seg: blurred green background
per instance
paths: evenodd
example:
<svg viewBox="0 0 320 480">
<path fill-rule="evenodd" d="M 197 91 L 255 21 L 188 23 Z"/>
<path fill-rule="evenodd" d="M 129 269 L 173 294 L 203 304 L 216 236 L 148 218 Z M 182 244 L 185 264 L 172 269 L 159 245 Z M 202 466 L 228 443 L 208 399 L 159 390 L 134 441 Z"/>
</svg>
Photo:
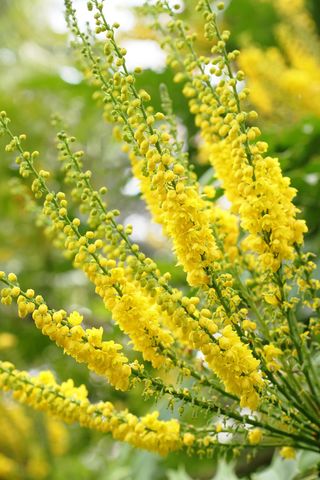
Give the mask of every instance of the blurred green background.
<svg viewBox="0 0 320 480">
<path fill-rule="evenodd" d="M 171 272 L 176 285 L 183 282 L 182 271 L 174 265 L 167 242 L 162 238 L 158 227 L 151 224 L 131 175 L 128 160 L 112 138 L 110 127 L 104 123 L 100 110 L 92 99 L 93 90 L 84 80 L 74 53 L 69 46 L 69 37 L 64 25 L 62 0 L 0 0 L 0 110 L 6 110 L 12 121 L 15 133 L 27 133 L 27 148 L 40 151 L 40 166 L 55 172 L 55 189 L 64 189 L 58 166 L 55 144 L 56 128 L 50 123 L 53 113 L 62 116 L 71 134 L 76 136 L 86 155 L 86 165 L 94 172 L 93 183 L 98 187 L 107 185 L 109 207 L 121 209 L 122 220 L 134 225 L 136 238 L 148 254 L 155 256 L 163 269 Z M 4 442 L 0 442 L 0 468 L 3 463 L 2 455 L 13 460 L 18 469 L 15 477 L 0 471 L 0 479 L 20 478 L 25 479 L 46 478 L 50 479 L 141 480 L 233 479 L 233 466 L 216 465 L 210 460 L 189 459 L 181 455 L 173 455 L 166 459 L 112 441 L 107 437 L 74 426 L 66 427 L 67 440 L 64 452 L 57 456 L 50 449 L 50 440 L 43 417 L 22 409 L 19 415 L 27 417 L 28 427 L 35 447 L 21 456 Z M 103 306 L 82 274 L 73 270 L 71 262 L 52 246 L 41 230 L 34 225 L 33 216 L 26 207 L 23 193 L 15 186 L 18 173 L 12 156 L 4 153 L 4 140 L 0 137 L 0 255 L 1 269 L 18 273 L 22 288 L 34 288 L 54 308 L 79 309 L 85 314 L 88 324 L 96 326 L 105 325 L 106 315 Z M 270 153 L 279 156 L 284 171 L 299 191 L 296 202 L 308 224 L 309 230 L 306 240 L 306 248 L 319 253 L 320 203 L 320 119 L 311 114 L 293 122 L 289 115 L 283 122 L 261 121 L 263 136 L 270 144 Z M 19 320 L 13 308 L 0 308 L 0 357 L 15 363 L 19 368 L 52 369 L 60 381 L 72 376 L 77 384 L 86 382 L 93 400 L 111 399 L 121 407 L 127 406 L 137 414 L 145 412 L 149 404 L 142 404 L 139 392 L 116 394 L 102 380 L 68 357 L 37 330 L 30 319 Z M 230 2 L 223 20 L 232 32 L 231 46 L 238 47 L 249 41 L 265 48 L 276 44 L 274 29 L 279 20 L 269 1 L 235 0 Z M 138 81 L 152 96 L 155 107 L 160 109 L 159 83 L 166 83 L 173 100 L 175 111 L 183 125 L 190 157 L 199 176 L 210 176 L 209 167 L 198 163 L 196 145 L 197 131 L 179 87 L 173 83 L 173 73 L 162 65 L 161 54 L 155 69 L 147 68 Z M 242 458 L 235 469 L 240 477 L 259 480 L 291 478 L 309 463 L 308 455 L 299 456 L 297 461 L 285 462 L 275 459 L 270 467 L 273 452 L 267 452 L 255 462 Z M 118 15 L 124 22 L 123 42 L 137 42 L 134 18 L 123 0 L 113 7 L 112 15 Z M 25 468 L 30 459 L 40 459 L 48 466 L 39 472 Z M 320 32 L 320 8 L 317 0 L 308 4 Z M 184 18 L 193 16 L 195 1 L 187 0 L 185 4 Z M 3 416 L 15 409 L 6 397 L 2 401 Z M 86 2 L 80 0 L 77 4 L 81 9 L 81 22 L 85 22 Z M 165 416 L 167 406 L 165 400 L 158 406 Z M 108 334 L 117 336 L 117 332 L 108 327 Z M 142 63 L 137 53 L 137 66 Z"/>
</svg>

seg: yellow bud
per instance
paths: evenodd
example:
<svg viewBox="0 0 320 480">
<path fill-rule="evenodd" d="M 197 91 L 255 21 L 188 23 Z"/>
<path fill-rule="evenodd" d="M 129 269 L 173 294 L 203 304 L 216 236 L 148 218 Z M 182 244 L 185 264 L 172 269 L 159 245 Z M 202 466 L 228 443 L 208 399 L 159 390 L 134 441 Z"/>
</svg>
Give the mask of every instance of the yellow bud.
<svg viewBox="0 0 320 480">
<path fill-rule="evenodd" d="M 48 310 L 48 309 L 47 305 L 43 304 L 41 304 L 38 308 L 39 313 L 44 314 L 46 314 Z"/>
<path fill-rule="evenodd" d="M 183 441 L 184 445 L 189 446 L 190 446 L 194 443 L 195 439 L 195 436 L 193 434 L 189 433 L 185 433 L 183 437 Z"/>
<path fill-rule="evenodd" d="M 165 118 L 165 115 L 163 113 L 159 112 L 158 111 L 155 115 L 155 119 L 159 121 L 162 120 L 166 119 Z"/>
<path fill-rule="evenodd" d="M 262 432 L 259 428 L 255 428 L 255 429 L 249 431 L 248 436 L 249 443 L 252 445 L 256 445 L 256 444 L 260 443 L 260 442 L 262 438 Z"/>
<path fill-rule="evenodd" d="M 63 318 L 61 313 L 59 312 L 54 312 L 53 317 L 54 322 L 58 323 L 56 324 L 61 323 L 62 319 Z"/>
<path fill-rule="evenodd" d="M 139 93 L 141 99 L 145 102 L 147 102 L 151 100 L 151 98 L 149 94 L 144 90 L 140 90 Z"/>
<path fill-rule="evenodd" d="M 11 289 L 11 294 L 13 297 L 17 297 L 20 293 L 20 288 L 16 286 Z"/>
<path fill-rule="evenodd" d="M 13 273 L 9 273 L 8 276 L 8 280 L 11 282 L 16 282 L 17 280 L 17 278 L 15 274 Z"/>
<path fill-rule="evenodd" d="M 285 459 L 294 459 L 296 456 L 296 452 L 294 448 L 288 446 L 284 446 L 286 447 L 281 448 L 280 452 L 279 452 L 281 456 Z"/>
</svg>

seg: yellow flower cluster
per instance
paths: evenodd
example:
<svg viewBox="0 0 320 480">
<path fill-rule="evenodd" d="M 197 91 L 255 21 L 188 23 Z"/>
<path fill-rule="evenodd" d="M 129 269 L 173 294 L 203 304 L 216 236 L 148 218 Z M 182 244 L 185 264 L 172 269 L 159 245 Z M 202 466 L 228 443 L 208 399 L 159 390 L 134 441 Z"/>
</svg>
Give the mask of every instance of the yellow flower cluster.
<svg viewBox="0 0 320 480">
<path fill-rule="evenodd" d="M 139 287 L 139 283 L 134 280 L 130 267 L 118 266 L 113 258 L 108 259 L 100 255 L 98 264 L 92 260 L 87 250 L 79 245 L 79 250 L 75 257 L 75 266 L 82 269 L 86 274 L 91 282 L 95 285 L 96 291 L 104 301 L 106 307 L 112 314 L 113 320 L 118 324 L 122 331 L 129 336 L 133 344 L 134 349 L 141 352 L 145 360 L 151 361 L 153 366 L 157 368 L 168 365 L 168 359 L 161 353 L 161 349 L 165 349 L 171 345 L 173 341 L 171 334 L 161 328 L 158 316 L 153 303 L 143 293 Z M 102 271 L 98 268 L 100 264 Z M 113 257 L 112 250 L 111 257 Z"/>
<path fill-rule="evenodd" d="M 116 389 L 125 390 L 129 389 L 131 370 L 127 359 L 120 351 L 123 347 L 113 341 L 106 341 L 102 340 L 103 331 L 102 327 L 98 328 L 85 329 L 81 326 L 83 318 L 78 312 L 74 311 L 69 315 L 63 310 L 55 311 L 48 308 L 41 296 L 36 296 L 33 290 L 29 289 L 25 292 L 21 292 L 20 287 L 16 285 L 2 290 L 1 294 L 3 298 L 9 298 L 16 297 L 19 317 L 23 318 L 31 312 L 36 325 L 39 329 L 59 346 L 63 348 L 64 352 L 76 359 L 78 362 L 87 364 L 89 369 L 100 375 L 103 375 Z M 13 279 L 17 282 L 14 274 L 8 274 L 8 280 Z M 2 279 L 4 277 L 3 272 L 1 272 Z"/>
<path fill-rule="evenodd" d="M 276 34 L 280 48 L 273 47 L 265 50 L 252 46 L 243 48 L 239 57 L 239 65 L 246 73 L 251 93 L 251 100 L 262 114 L 280 120 L 284 119 L 288 121 L 310 114 L 320 115 L 320 65 L 318 57 L 315 53 L 320 47 L 320 43 L 314 22 L 308 11 L 304 0 L 294 1 L 282 0 L 278 1 L 270 0 L 280 16 L 280 22 L 276 29 Z"/>
<path fill-rule="evenodd" d="M 0 427 L 1 431 L 0 444 L 0 478 L 3 480 L 11 480 L 25 478 L 25 475 L 35 480 L 39 480 L 47 478 L 50 472 L 50 464 L 48 461 L 51 456 L 55 457 L 63 455 L 67 453 L 69 444 L 69 435 L 66 426 L 60 421 L 48 416 L 43 416 L 41 423 L 42 432 L 44 436 L 39 437 L 39 418 L 32 416 L 27 409 L 20 405 L 3 396 L 0 401 Z M 45 440 L 45 447 L 42 440 Z"/>
<path fill-rule="evenodd" d="M 237 217 L 229 212 L 223 209 L 211 201 L 206 201 L 207 193 L 200 194 L 200 187 L 193 175 L 190 179 L 188 171 L 180 164 L 176 164 L 173 155 L 170 160 L 173 166 L 173 172 L 160 163 L 153 164 L 147 176 L 144 171 L 144 164 L 132 150 L 129 156 L 131 160 L 135 177 L 139 179 L 142 193 L 154 220 L 162 225 L 164 233 L 173 240 L 177 257 L 185 259 L 181 263 L 187 274 L 187 280 L 190 286 L 200 286 L 208 283 L 208 278 L 204 270 L 214 262 L 221 261 L 223 252 L 228 254 L 230 260 L 234 259 L 237 253 L 236 245 L 239 233 Z M 209 250 L 204 251 L 204 245 L 210 246 Z M 168 161 L 168 156 L 165 156 L 165 166 Z M 221 242 L 223 248 L 218 244 L 217 239 Z M 179 172 L 182 176 L 174 176 Z M 191 183 L 185 182 L 187 177 Z M 157 175 L 152 179 L 152 174 Z M 154 157 L 158 157 L 156 151 Z M 217 233 L 212 235 L 213 230 Z"/>
<path fill-rule="evenodd" d="M 113 318 L 119 326 L 130 338 L 136 350 L 142 352 L 144 359 L 151 361 L 153 367 L 158 368 L 162 367 L 168 364 L 168 360 L 165 355 L 160 353 L 159 346 L 163 349 L 170 347 L 173 342 L 173 338 L 169 332 L 161 328 L 158 316 L 158 312 L 139 289 L 138 283 L 128 282 L 129 273 L 128 269 L 118 267 L 113 269 L 109 277 L 106 277 L 100 274 L 89 277 L 92 282 L 96 285 L 96 291 L 102 298 L 107 309 L 111 310 Z M 121 289 L 121 296 L 115 289 L 115 284 Z"/>
<path fill-rule="evenodd" d="M 84 385 L 80 387 L 75 387 L 72 380 L 57 384 L 51 372 L 47 371 L 42 372 L 36 376 L 31 376 L 27 372 L 17 370 L 10 362 L 0 362 L 0 389 L 5 391 L 12 390 L 15 399 L 38 410 L 46 412 L 68 423 L 78 422 L 83 426 L 106 433 L 111 433 L 114 438 L 129 443 L 133 446 L 156 452 L 165 455 L 171 451 L 179 450 L 182 445 L 180 434 L 180 426 L 178 421 L 174 419 L 167 421 L 158 420 L 159 412 L 154 412 L 143 417 L 139 418 L 125 410 L 117 411 L 111 402 L 100 402 L 92 405 L 87 398 L 88 393 Z"/>
<path fill-rule="evenodd" d="M 188 347 L 202 352 L 209 367 L 218 377 L 223 383 L 226 391 L 239 397 L 241 406 L 256 409 L 259 403 L 260 392 L 264 384 L 259 368 L 260 362 L 254 358 L 248 346 L 243 343 L 239 337 L 234 331 L 231 325 L 226 326 L 220 330 L 218 325 L 214 320 L 215 315 L 211 313 L 209 309 L 203 309 L 199 312 L 195 307 L 199 300 L 196 297 L 189 299 L 183 296 L 182 301 L 183 307 L 176 308 L 169 321 L 171 326 L 175 329 L 177 335 Z M 193 319 L 190 313 L 195 317 Z M 172 304 L 170 301 L 169 308 Z"/>
<path fill-rule="evenodd" d="M 311 72 L 307 64 L 303 65 L 301 60 L 299 67 L 294 65 L 288 65 L 286 59 L 278 49 L 274 47 L 264 51 L 256 47 L 248 47 L 243 49 L 239 58 L 239 63 L 241 67 L 247 74 L 251 100 L 261 114 L 267 117 L 280 121 L 284 118 L 289 120 L 292 115 L 294 120 L 312 114 L 320 116 L 320 91 L 319 87 L 320 75 L 320 65 L 315 64 Z M 299 59 L 305 60 L 305 56 L 299 54 Z"/>
<path fill-rule="evenodd" d="M 214 320 L 214 315 L 207 309 L 202 309 L 196 319 L 188 318 L 183 308 L 178 308 L 173 315 L 173 320 L 181 338 L 190 348 L 198 350 L 202 352 L 209 367 L 218 377 L 223 383 L 226 391 L 239 397 L 241 406 L 250 408 L 254 410 L 258 407 L 260 392 L 264 383 L 259 368 L 260 362 L 254 358 L 248 346 L 243 343 L 230 324 L 221 329 Z M 189 302 L 183 301 L 188 308 L 193 307 L 192 298 Z"/>
<path fill-rule="evenodd" d="M 259 401 L 259 393 L 264 383 L 261 374 L 258 370 L 260 362 L 252 356 L 252 354 L 247 346 L 243 344 L 230 325 L 228 325 L 222 330 L 221 335 L 218 340 L 218 344 L 207 349 L 207 353 L 206 360 L 213 370 L 223 381 L 227 392 L 237 395 L 240 399 L 240 405 L 243 407 L 248 407 L 254 410 L 258 407 Z M 206 351 L 205 347 L 201 350 Z"/>
<path fill-rule="evenodd" d="M 296 191 L 290 185 L 290 180 L 282 175 L 278 159 L 266 156 L 267 144 L 256 139 L 260 136 L 260 131 L 256 126 L 248 127 L 248 121 L 255 119 L 255 112 L 248 113 L 242 110 L 240 102 L 247 97 L 249 91 L 245 88 L 238 93 L 238 84 L 245 78 L 242 71 L 233 73 L 231 63 L 238 55 L 239 51 L 227 52 L 226 45 L 230 32 L 226 31 L 220 33 L 216 21 L 216 14 L 212 12 L 208 4 L 200 1 L 197 9 L 203 11 L 206 19 L 206 30 L 208 39 L 217 39 L 217 44 L 212 47 L 213 58 L 203 58 L 199 61 L 190 56 L 185 56 L 183 64 L 185 70 L 184 75 L 175 76 L 176 81 L 188 80 L 183 89 L 185 96 L 190 99 L 189 104 L 190 110 L 195 116 L 195 121 L 205 142 L 209 158 L 232 206 L 234 212 L 240 215 L 242 228 L 250 233 L 244 244 L 247 248 L 259 254 L 262 263 L 266 269 L 277 271 L 283 260 L 292 258 L 294 254 L 294 244 L 301 244 L 306 227 L 304 221 L 296 219 L 297 208 L 291 203 Z M 180 20 L 170 22 L 170 31 L 181 37 L 182 26 Z M 212 76 L 223 77 L 214 88 L 212 85 L 209 73 L 204 73 L 203 65 L 207 66 Z M 164 42 L 171 50 L 173 42 L 167 38 Z M 200 73 L 194 72 L 200 61 Z M 178 63 L 174 59 L 173 67 Z"/>
<path fill-rule="evenodd" d="M 264 142 L 257 142 L 256 147 L 250 146 L 252 166 L 243 154 L 241 143 L 236 140 L 232 142 L 229 135 L 227 139 L 212 145 L 210 159 L 225 190 L 227 198 L 231 201 L 235 212 L 239 213 L 241 220 L 241 227 L 250 233 L 243 243 L 243 247 L 258 253 L 265 268 L 276 271 L 281 264 L 282 260 L 293 258 L 294 252 L 294 243 L 301 244 L 303 240 L 303 234 L 306 230 L 305 222 L 295 218 L 298 211 L 292 202 L 296 192 L 294 188 L 290 187 L 290 180 L 282 175 L 278 159 L 263 155 L 267 147 Z M 278 202 L 273 202 L 276 197 Z"/>
<path fill-rule="evenodd" d="M 188 283 L 193 286 L 205 285 L 208 281 L 205 269 L 220 257 L 211 229 L 210 217 L 207 204 L 200 194 L 198 183 L 189 180 L 189 175 L 184 166 L 180 164 L 171 152 L 173 140 L 167 132 L 159 136 L 162 141 L 161 154 L 150 141 L 150 135 L 146 126 L 138 122 L 132 125 L 138 130 L 135 139 L 139 149 L 139 157 L 134 150 L 129 155 L 133 165 L 133 172 L 140 182 L 142 192 L 155 220 L 162 225 L 165 233 L 172 240 L 177 257 L 187 274 Z M 149 148 L 144 151 L 145 144 Z M 148 161 L 145 166 L 144 157 Z M 127 119 L 130 123 L 131 116 Z"/>
<path fill-rule="evenodd" d="M 306 0 L 269 0 L 281 17 L 280 28 L 285 28 L 287 32 L 290 30 L 297 35 L 291 50 L 292 54 L 295 47 L 299 50 L 294 54 L 296 59 L 298 59 L 299 54 L 305 55 L 309 52 L 314 51 L 315 47 L 319 45 L 319 42 L 317 34 L 317 28 L 315 22 L 310 13 Z M 301 58 L 300 61 L 304 61 Z"/>
<path fill-rule="evenodd" d="M 207 284 L 209 280 L 204 270 L 221 257 L 210 226 L 213 219 L 204 199 L 199 195 L 199 187 L 195 184 L 188 185 L 185 179 L 185 171 L 183 166 L 175 163 L 174 157 L 168 154 L 160 155 L 155 149 L 151 149 L 146 152 L 148 160 L 148 176 L 144 176 L 144 165 L 134 153 L 130 155 L 133 165 L 133 172 L 139 180 L 142 192 L 155 220 L 163 226 L 164 232 L 173 242 L 176 255 L 187 274 L 187 281 L 192 286 L 199 286 Z M 147 136 L 145 131 L 136 141 L 141 144 Z"/>
<path fill-rule="evenodd" d="M 240 398 L 241 406 L 246 406 L 253 409 L 257 407 L 259 400 L 259 392 L 264 384 L 261 375 L 258 371 L 259 361 L 255 360 L 247 346 L 243 344 L 238 336 L 229 325 L 222 330 L 221 337 L 217 343 L 213 336 L 220 330 L 213 320 L 213 316 L 209 310 L 204 309 L 199 313 L 195 306 L 199 300 L 196 296 L 194 300 L 186 298 L 182 300 L 184 307 L 177 308 L 165 321 L 176 332 L 176 336 L 190 347 L 201 350 L 209 366 L 223 382 L 226 391 L 236 395 Z M 123 331 L 127 333 L 133 342 L 134 348 L 143 353 L 144 359 L 151 361 L 155 368 L 167 365 L 169 360 L 165 353 L 161 354 L 158 347 L 167 348 L 172 345 L 172 337 L 160 325 L 158 319 L 159 312 L 147 302 L 142 293 L 138 302 L 139 291 L 138 286 L 132 286 L 127 280 L 130 274 L 123 269 L 115 268 L 108 277 L 90 271 L 89 278 L 96 286 L 96 291 L 104 300 L 106 306 L 112 313 L 115 320 Z M 114 287 L 116 283 L 122 292 L 120 297 Z M 168 310 L 170 310 L 170 294 L 166 300 L 169 301 Z M 180 294 L 171 295 L 177 300 Z M 165 301 L 161 301 L 162 306 Z"/>
</svg>

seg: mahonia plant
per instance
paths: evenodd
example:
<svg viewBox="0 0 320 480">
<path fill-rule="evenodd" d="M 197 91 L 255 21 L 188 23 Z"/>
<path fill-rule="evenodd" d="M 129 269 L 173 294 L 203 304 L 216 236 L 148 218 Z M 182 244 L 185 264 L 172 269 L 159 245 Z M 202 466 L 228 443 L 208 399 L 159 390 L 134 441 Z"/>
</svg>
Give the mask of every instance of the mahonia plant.
<svg viewBox="0 0 320 480">
<path fill-rule="evenodd" d="M 167 56 L 167 63 L 174 71 L 174 81 L 180 84 L 199 132 L 199 147 L 208 158 L 230 204 L 228 209 L 220 207 L 213 185 L 200 185 L 178 133 L 178 122 L 166 87 L 161 85 L 162 111 L 155 111 L 149 93 L 136 87 L 136 78 L 142 69 L 128 70 L 125 49 L 119 45 L 116 34 L 119 24 L 109 24 L 102 1 L 88 1 L 88 9 L 96 20 L 96 36 L 79 28 L 76 11 L 71 0 L 65 0 L 67 22 L 73 37 L 73 47 L 80 56 L 87 80 L 95 87 L 94 97 L 103 110 L 104 119 L 113 125 L 114 135 L 128 154 L 134 175 L 139 181 L 143 198 L 154 219 L 171 242 L 174 255 L 185 272 L 186 284 L 182 291 L 172 285 L 169 273 L 162 273 L 154 260 L 146 256 L 131 238 L 132 226 L 118 223 L 119 210 L 109 210 L 104 197 L 107 189 L 93 185 L 90 170 L 84 170 L 84 152 L 73 147 L 76 139 L 64 131 L 57 133 L 57 146 L 60 166 L 72 195 L 53 189 L 49 172 L 38 167 L 39 152 L 24 150 L 26 136 L 13 133 L 7 113 L 2 112 L 0 119 L 1 133 L 8 138 L 7 152 L 15 152 L 20 174 L 33 191 L 32 208 L 48 237 L 71 259 L 75 268 L 83 271 L 124 336 L 121 344 L 105 336 L 103 328 L 87 328 L 84 317 L 77 311 L 68 312 L 49 305 L 40 293 L 22 286 L 14 273 L 1 272 L 1 300 L 4 305 L 16 304 L 19 318 L 32 317 L 36 327 L 72 357 L 122 392 L 140 388 L 148 399 L 166 398 L 173 408 L 172 418 L 161 421 L 157 409 L 140 417 L 107 401 L 91 403 L 85 385 L 75 386 L 72 378 L 60 384 L 48 370 L 35 374 L 19 370 L 10 362 L 0 362 L 0 387 L 22 403 L 67 422 L 76 422 L 85 427 L 107 433 L 134 446 L 163 454 L 184 450 L 190 455 L 211 456 L 236 456 L 244 449 L 279 447 L 283 458 L 294 458 L 296 449 L 319 452 L 319 379 L 317 375 L 319 352 L 319 281 L 311 278 L 315 266 L 311 254 L 303 252 L 303 235 L 307 229 L 293 201 L 296 191 L 282 174 L 278 159 L 267 155 L 268 145 L 259 139 L 261 132 L 255 124 L 257 112 L 244 110 L 249 90 L 244 86 L 245 73 L 237 70 L 238 51 L 228 50 L 229 31 L 220 29 L 219 14 L 225 5 L 199 0 L 197 10 L 203 19 L 205 37 L 212 45 L 210 56 L 197 55 L 197 37 L 181 18 L 178 5 L 172 7 L 166 0 L 148 2 L 142 9 Z M 184 411 L 199 415 L 192 424 Z M 298 313 L 302 306 L 309 312 L 306 319 Z M 70 212 L 79 209 L 79 216 L 74 218 Z"/>
</svg>

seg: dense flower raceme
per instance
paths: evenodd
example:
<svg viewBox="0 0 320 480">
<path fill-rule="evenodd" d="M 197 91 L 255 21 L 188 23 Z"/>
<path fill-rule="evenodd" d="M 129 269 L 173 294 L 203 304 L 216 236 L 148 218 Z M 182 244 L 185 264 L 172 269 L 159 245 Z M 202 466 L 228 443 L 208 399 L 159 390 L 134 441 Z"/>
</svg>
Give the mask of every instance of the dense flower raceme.
<svg viewBox="0 0 320 480">
<path fill-rule="evenodd" d="M 83 362 L 87 364 L 89 368 L 98 374 L 104 375 L 113 386 L 117 389 L 124 390 L 128 389 L 131 369 L 128 364 L 128 360 L 120 351 L 123 347 L 113 341 L 102 341 L 103 330 L 102 327 L 98 328 L 84 329 L 82 325 L 83 317 L 76 311 L 71 312 L 68 316 L 64 310 L 55 311 L 48 308 L 41 296 L 35 296 L 35 292 L 30 288 L 24 293 L 16 283 L 12 288 L 2 289 L 2 298 L 6 304 L 6 298 L 16 298 L 18 309 L 18 314 L 20 318 L 24 318 L 31 313 L 37 328 L 41 329 L 43 334 L 48 336 L 57 343 L 58 346 L 63 347 L 65 353 L 72 356 L 79 362 Z M 10 274 L 8 280 L 16 280 L 14 274 Z M 3 271 L 0 275 L 3 276 Z"/>
<path fill-rule="evenodd" d="M 170 451 L 179 449 L 181 442 L 179 424 L 176 420 L 158 421 L 158 411 L 139 419 L 127 411 L 116 411 L 112 403 L 106 402 L 91 404 L 87 397 L 88 393 L 84 385 L 75 388 L 72 379 L 58 385 L 50 371 L 43 371 L 37 377 L 32 377 L 26 372 L 16 370 L 13 365 L 7 362 L 0 362 L 0 380 L 1 388 L 5 390 L 12 390 L 16 399 L 23 403 L 31 406 L 37 410 L 45 411 L 69 423 L 78 422 L 84 426 L 104 432 L 110 432 L 115 439 L 126 441 L 134 446 L 165 454 Z"/>
<path fill-rule="evenodd" d="M 183 89 L 204 141 L 203 154 L 211 158 L 215 171 L 231 204 L 232 212 L 216 204 L 214 187 L 200 185 L 177 133 L 177 122 L 165 88 L 161 87 L 163 113 L 153 110 L 149 93 L 134 86 L 139 69 L 129 73 L 126 63 L 126 52 L 117 42 L 115 33 L 118 26 L 108 24 L 100 1 L 88 2 L 88 8 L 95 11 L 96 31 L 107 38 L 103 47 L 80 30 L 72 3 L 66 0 L 67 20 L 84 57 L 86 74 L 96 87 L 95 97 L 103 101 L 105 119 L 113 124 L 115 137 L 122 142 L 150 212 L 172 242 L 174 253 L 185 272 L 187 282 L 182 291 L 171 285 L 169 273 L 161 273 L 156 263 L 145 255 L 131 239 L 132 227 L 118 222 L 118 210 L 109 210 L 105 198 L 106 188 L 94 189 L 90 170 L 84 170 L 84 151 L 74 149 L 75 139 L 62 131 L 57 136 L 58 159 L 67 185 L 66 192 L 56 192 L 51 188 L 50 172 L 37 169 L 39 153 L 24 150 L 25 135 L 16 136 L 11 130 L 6 112 L 1 112 L 0 131 L 10 139 L 5 150 L 16 152 L 20 176 L 31 184 L 34 201 L 26 200 L 50 239 L 73 263 L 74 267 L 84 272 L 122 333 L 121 343 L 103 339 L 103 328 L 88 328 L 79 311 L 54 310 L 30 288 L 24 291 L 14 273 L 2 274 L 1 304 L 17 304 L 19 318 L 31 315 L 37 327 L 69 355 L 105 379 L 116 389 L 124 391 L 141 386 L 146 397 L 167 397 L 171 405 L 178 402 L 182 416 L 184 408 L 205 414 L 205 425 L 197 427 L 176 419 L 160 422 L 157 411 L 140 419 L 126 411 L 118 413 L 111 403 L 89 404 L 85 387 L 75 388 L 71 380 L 60 385 L 47 372 L 34 377 L 7 364 L 1 363 L 1 389 L 11 390 L 20 401 L 69 421 L 112 434 L 114 438 L 163 454 L 184 448 L 190 453 L 212 455 L 216 449 L 238 451 L 239 447 L 283 446 L 282 455 L 288 459 L 297 448 L 317 451 L 319 388 L 313 357 L 317 341 L 320 304 L 316 294 L 320 283 L 310 278 L 315 264 L 300 249 L 305 224 L 296 218 L 297 211 L 292 202 L 295 192 L 283 176 L 277 160 L 266 156 L 266 144 L 256 141 L 260 131 L 246 123 L 256 115 L 244 112 L 241 105 L 247 90 L 238 91 L 238 83 L 243 77 L 241 71 L 234 75 L 231 63 L 238 53 L 226 51 L 227 32 L 219 33 L 215 15 L 206 3 L 200 1 L 199 8 L 206 17 L 206 37 L 216 42 L 213 59 L 197 57 L 195 39 L 165 1 L 147 5 L 147 11 L 156 14 L 165 12 L 171 17 L 169 25 L 155 25 L 165 36 L 168 29 L 178 42 L 171 42 L 168 61 L 175 68 L 182 68 L 174 79 L 187 81 Z M 313 312 L 307 327 L 296 314 L 301 304 Z M 207 72 L 209 63 L 213 74 L 224 79 L 215 86 Z M 221 442 L 220 433 L 228 434 L 228 442 Z M 241 230 L 250 233 L 243 241 Z M 80 217 L 70 215 L 77 208 Z M 301 390 L 297 399 L 297 384 Z"/>
<path fill-rule="evenodd" d="M 205 32 L 209 40 L 217 40 L 212 49 L 213 57 L 197 57 L 194 51 L 195 36 L 187 33 L 187 29 L 180 19 L 176 19 L 175 15 L 166 2 L 158 2 L 156 5 L 172 17 L 165 28 L 156 21 L 155 25 L 164 35 L 163 46 L 169 51 L 168 62 L 174 68 L 183 69 L 174 77 L 177 82 L 185 82 L 183 92 L 189 100 L 190 111 L 195 115 L 195 120 L 204 141 L 207 155 L 215 170 L 217 177 L 221 182 L 227 197 L 231 201 L 233 210 L 241 216 L 241 227 L 250 234 L 243 243 L 248 249 L 258 253 L 265 268 L 277 271 L 283 260 L 294 258 L 294 244 L 302 244 L 303 234 L 306 230 L 305 222 L 295 218 L 299 210 L 291 203 L 296 191 L 290 185 L 290 180 L 282 175 L 278 160 L 266 155 L 268 144 L 257 140 L 260 135 L 260 129 L 247 124 L 256 117 L 256 112 L 245 112 L 240 104 L 248 95 L 247 87 L 241 90 L 239 86 L 244 79 L 244 73 L 240 71 L 233 73 L 232 61 L 239 55 L 238 51 L 227 52 L 226 44 L 231 32 L 227 31 L 220 32 L 216 19 L 216 15 L 206 1 L 198 3 L 198 10 L 203 12 L 206 21 Z M 213 84 L 213 78 L 218 79 L 216 87 Z M 172 35 L 176 36 L 176 42 L 172 42 Z M 276 192 L 277 203 L 274 202 Z"/>
</svg>

